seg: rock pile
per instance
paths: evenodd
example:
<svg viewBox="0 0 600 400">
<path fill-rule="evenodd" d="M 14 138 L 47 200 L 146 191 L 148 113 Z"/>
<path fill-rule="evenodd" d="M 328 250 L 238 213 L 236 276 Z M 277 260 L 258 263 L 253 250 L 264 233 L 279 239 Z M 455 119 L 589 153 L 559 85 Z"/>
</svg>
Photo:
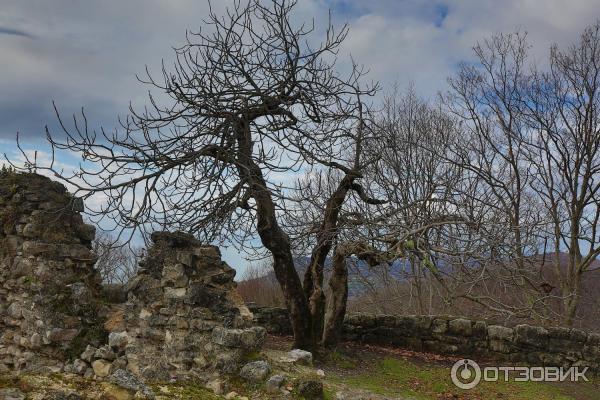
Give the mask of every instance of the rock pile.
<svg viewBox="0 0 600 400">
<path fill-rule="evenodd" d="M 101 282 L 93 267 L 96 259 L 90 249 L 95 233 L 95 228 L 84 223 L 79 211 L 83 211 L 83 201 L 71 197 L 63 185 L 36 174 L 23 174 L 2 170 L 0 174 L 0 369 L 60 371 L 65 361 L 81 352 L 87 344 L 100 345 L 106 338 L 99 322 L 99 308 L 96 304 Z"/>
</svg>

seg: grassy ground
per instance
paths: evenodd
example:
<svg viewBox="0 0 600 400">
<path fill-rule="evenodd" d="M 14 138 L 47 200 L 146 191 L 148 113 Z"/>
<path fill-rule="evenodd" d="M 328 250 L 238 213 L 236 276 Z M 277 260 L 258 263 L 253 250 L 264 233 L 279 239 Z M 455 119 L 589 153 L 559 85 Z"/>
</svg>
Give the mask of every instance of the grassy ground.
<svg viewBox="0 0 600 400">
<path fill-rule="evenodd" d="M 368 346 L 363 346 L 356 344 L 346 344 L 337 351 L 327 355 L 318 367 L 324 369 L 326 373 L 325 386 L 331 394 L 344 388 L 363 390 L 384 396 L 406 398 L 418 400 L 435 399 L 448 399 L 483 400 L 491 399 L 512 400 L 596 400 L 600 398 L 600 381 L 593 379 L 589 382 L 577 383 L 566 382 L 558 383 L 524 382 L 481 382 L 475 389 L 463 390 L 455 387 L 450 378 L 450 368 L 457 359 L 437 356 L 430 354 L 405 351 L 397 349 Z"/>
</svg>

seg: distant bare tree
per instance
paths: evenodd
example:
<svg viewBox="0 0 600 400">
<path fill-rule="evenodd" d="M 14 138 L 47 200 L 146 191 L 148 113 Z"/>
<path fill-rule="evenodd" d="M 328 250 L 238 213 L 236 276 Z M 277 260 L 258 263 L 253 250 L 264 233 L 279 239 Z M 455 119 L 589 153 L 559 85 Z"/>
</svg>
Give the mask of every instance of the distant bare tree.
<svg viewBox="0 0 600 400">
<path fill-rule="evenodd" d="M 493 273 L 495 279 L 510 290 L 515 290 L 515 296 L 510 303 L 502 302 L 497 296 L 475 291 L 482 286 L 471 276 L 472 285 L 463 292 L 464 296 L 492 310 L 518 316 L 535 314 L 543 319 L 546 310 L 540 308 L 546 295 L 540 288 L 541 280 L 538 267 L 529 260 L 543 250 L 539 232 L 544 222 L 545 214 L 530 186 L 534 178 L 533 171 L 529 168 L 528 151 L 525 141 L 531 132 L 519 108 L 524 99 L 523 82 L 527 79 L 528 67 L 525 35 L 518 33 L 509 35 L 498 35 L 475 46 L 474 50 L 479 64 L 462 66 L 457 75 L 449 80 L 451 89 L 444 99 L 449 110 L 462 124 L 464 140 L 452 148 L 453 162 L 463 168 L 466 175 L 477 182 L 475 191 L 471 193 L 481 216 L 478 235 L 485 246 L 487 257 L 480 259 L 477 264 L 480 279 Z"/>
<path fill-rule="evenodd" d="M 272 265 L 266 260 L 259 263 L 249 265 L 242 275 L 241 280 L 238 284 L 237 289 L 244 300 L 249 303 L 254 303 L 260 306 L 284 306 L 284 301 L 283 296 L 279 285 L 273 271 Z"/>
<path fill-rule="evenodd" d="M 106 233 L 98 233 L 92 243 L 92 249 L 98 258 L 94 268 L 99 272 L 103 282 L 109 284 L 126 284 L 132 276 L 134 276 L 137 270 L 138 264 L 142 256 L 143 252 L 141 248 L 136 248 L 132 249 L 128 246 L 116 243 L 113 237 Z"/>
<path fill-rule="evenodd" d="M 585 30 L 579 42 L 565 50 L 552 46 L 549 72 L 539 71 L 527 58 L 528 46 L 525 35 L 519 33 L 495 36 L 474 47 L 479 63 L 465 66 L 450 82 L 452 90 L 446 98 L 448 109 L 462 121 L 466 139 L 453 153 L 462 167 L 479 180 L 478 203 L 488 211 L 485 236 L 490 252 L 488 273 L 515 293 L 509 303 L 499 300 L 498 296 L 477 294 L 471 298 L 499 311 L 546 320 L 561 318 L 564 324 L 572 326 L 581 296 L 582 278 L 600 253 L 600 234 L 597 228 L 599 218 L 600 126 L 598 114 L 600 107 L 598 96 L 600 84 L 600 22 Z M 557 298 L 564 303 L 561 311 L 549 306 Z M 557 293 L 548 282 L 552 274 L 560 287 Z M 568 252 L 566 265 L 561 259 L 561 251 Z M 545 265 L 554 264 L 553 274 Z M 553 257 L 545 256 L 549 250 L 553 252 Z"/>
<path fill-rule="evenodd" d="M 458 195 L 460 186 L 464 185 L 463 168 L 438 155 L 447 153 L 450 147 L 458 143 L 461 133 L 457 123 L 438 106 L 430 104 L 419 98 L 412 87 L 402 94 L 395 90 L 386 96 L 379 122 L 379 139 L 371 144 L 369 151 L 380 156 L 380 160 L 370 169 L 372 188 L 390 201 L 376 213 L 376 224 L 377 241 L 386 246 L 385 250 L 390 253 L 390 261 L 404 260 L 411 276 L 420 313 L 425 313 L 424 297 L 422 285 L 426 278 L 442 279 L 437 263 L 442 258 L 448 262 L 450 255 L 445 253 L 465 253 L 468 249 L 465 243 L 459 250 L 449 244 L 451 238 L 464 230 L 465 223 L 471 220 L 465 211 L 467 203 L 464 198 Z"/>
<path fill-rule="evenodd" d="M 548 72 L 534 71 L 527 81 L 528 98 L 520 105 L 533 132 L 527 142 L 534 179 L 531 185 L 550 217 L 546 237 L 554 253 L 552 261 L 559 283 L 564 306 L 563 323 L 571 326 L 576 318 L 583 287 L 582 280 L 585 274 L 592 271 L 592 264 L 600 254 L 600 233 L 598 224 L 600 220 L 600 21 L 585 29 L 578 42 L 564 50 L 553 45 L 550 54 L 550 68 Z M 561 251 L 568 251 L 567 265 L 561 260 Z"/>
</svg>

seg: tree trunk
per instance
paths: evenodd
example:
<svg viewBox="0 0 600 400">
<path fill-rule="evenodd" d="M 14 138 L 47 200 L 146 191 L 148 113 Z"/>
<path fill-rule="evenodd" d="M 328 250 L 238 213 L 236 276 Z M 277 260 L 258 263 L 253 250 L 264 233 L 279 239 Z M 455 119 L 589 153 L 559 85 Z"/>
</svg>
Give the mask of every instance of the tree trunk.
<svg viewBox="0 0 600 400">
<path fill-rule="evenodd" d="M 312 321 L 313 336 L 317 341 L 323 337 L 325 315 L 326 301 L 323 288 L 324 274 L 324 265 L 332 246 L 337 233 L 339 213 L 348 193 L 351 189 L 352 185 L 358 176 L 356 173 L 347 173 L 338 185 L 327 201 L 323 218 L 317 236 L 317 243 L 312 251 L 310 263 L 304 277 L 304 289 L 305 295 L 309 301 Z"/>
<path fill-rule="evenodd" d="M 323 341 L 324 346 L 331 348 L 336 346 L 341 338 L 343 327 L 344 318 L 346 313 L 346 309 L 348 293 L 348 274 L 346 262 L 346 256 L 341 249 L 336 248 L 333 260 L 333 269 L 332 274 L 329 280 L 329 284 L 331 291 L 330 299 L 328 303 L 327 320 L 324 328 Z"/>
<path fill-rule="evenodd" d="M 276 208 L 270 191 L 267 186 L 260 168 L 252 159 L 252 141 L 248 121 L 242 118 L 237 129 L 237 139 L 239 147 L 238 168 L 241 178 L 247 182 L 249 193 L 256 203 L 257 225 L 257 230 L 262 243 L 272 254 L 274 272 L 283 293 L 294 335 L 294 347 L 310 351 L 314 350 L 315 342 L 312 330 L 311 316 L 306 297 L 302 288 L 301 282 L 295 267 L 288 235 L 280 228 L 276 216 Z"/>
<path fill-rule="evenodd" d="M 255 198 L 257 206 L 257 229 L 263 245 L 272 253 L 274 263 L 273 264 L 275 275 L 282 290 L 289 313 L 294 336 L 294 347 L 311 351 L 315 348 L 315 342 L 312 332 L 311 314 L 302 287 L 300 279 L 295 268 L 289 238 L 278 226 L 275 215 L 275 207 L 270 197 L 257 194 Z"/>
<path fill-rule="evenodd" d="M 580 301 L 581 291 L 581 273 L 577 270 L 571 278 L 570 276 L 570 284 L 571 288 L 569 295 L 565 300 L 565 309 L 564 324 L 569 327 L 573 327 Z"/>
</svg>

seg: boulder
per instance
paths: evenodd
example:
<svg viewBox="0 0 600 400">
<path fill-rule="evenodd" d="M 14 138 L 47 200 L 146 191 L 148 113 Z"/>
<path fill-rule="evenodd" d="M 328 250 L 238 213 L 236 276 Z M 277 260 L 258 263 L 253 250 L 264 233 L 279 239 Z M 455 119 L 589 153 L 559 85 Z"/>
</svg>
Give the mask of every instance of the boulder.
<svg viewBox="0 0 600 400">
<path fill-rule="evenodd" d="M 84 375 L 88 368 L 88 366 L 86 362 L 80 359 L 76 359 L 73 363 L 73 372 L 79 375 Z"/>
<path fill-rule="evenodd" d="M 294 349 L 289 352 L 282 358 L 282 362 L 286 362 L 295 364 L 311 366 L 313 362 L 313 353 L 299 349 Z"/>
<path fill-rule="evenodd" d="M 116 355 L 108 345 L 105 345 L 99 348 L 98 348 L 94 354 L 94 358 L 97 359 L 102 359 L 110 361 L 112 361 L 116 359 Z"/>
<path fill-rule="evenodd" d="M 270 365 L 265 361 L 255 361 L 247 364 L 242 368 L 239 375 L 244 379 L 251 382 L 263 382 L 267 377 L 271 371 Z"/>
<path fill-rule="evenodd" d="M 7 312 L 10 317 L 16 319 L 20 319 L 22 316 L 22 308 L 20 304 L 16 302 L 14 302 L 8 307 Z"/>
<path fill-rule="evenodd" d="M 81 355 L 80 358 L 85 361 L 89 363 L 91 363 L 93 360 L 94 355 L 97 350 L 95 347 L 88 345 L 84 351 Z"/>
<path fill-rule="evenodd" d="M 129 337 L 126 331 L 121 332 L 111 332 L 108 337 L 109 345 L 112 349 L 116 351 L 120 351 L 124 350 L 129 341 Z"/>
<path fill-rule="evenodd" d="M 281 387 L 285 381 L 285 377 L 281 375 L 274 375 L 269 378 L 265 384 L 265 388 L 267 392 L 272 393 L 277 393 L 279 392 Z"/>
<path fill-rule="evenodd" d="M 96 376 L 101 377 L 106 377 L 111 374 L 112 368 L 112 364 L 109 362 L 105 360 L 99 359 L 100 360 L 96 360 L 92 363 L 92 367 L 94 372 Z"/>
</svg>

